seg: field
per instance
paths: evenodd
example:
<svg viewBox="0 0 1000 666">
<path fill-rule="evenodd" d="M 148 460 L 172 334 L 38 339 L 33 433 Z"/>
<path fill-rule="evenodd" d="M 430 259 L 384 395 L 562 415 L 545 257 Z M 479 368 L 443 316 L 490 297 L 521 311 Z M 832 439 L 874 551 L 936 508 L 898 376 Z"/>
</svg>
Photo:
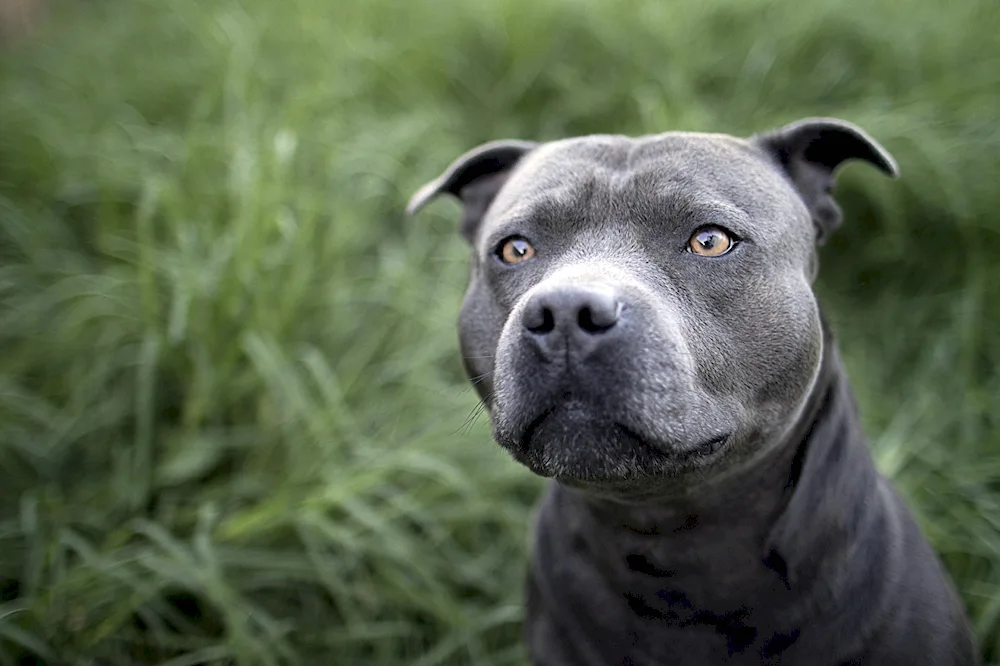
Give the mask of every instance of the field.
<svg viewBox="0 0 1000 666">
<path fill-rule="evenodd" d="M 845 168 L 838 187 L 846 222 L 821 252 L 820 296 L 837 329 L 881 470 L 893 477 L 960 586 L 990 664 L 1000 664 L 1000 303 L 1000 2 L 724 0 L 336 1 L 308 0 L 61 0 L 34 34 L 0 53 L 0 664 L 65 665 L 511 665 L 524 663 L 518 628 L 528 525 L 540 482 L 495 447 L 461 369 L 454 325 L 467 274 L 466 248 L 456 232 L 458 206 L 442 201 L 412 220 L 401 211 L 409 195 L 464 150 L 494 137 L 549 139 L 589 132 L 651 133 L 675 128 L 749 134 L 809 115 L 839 116 L 863 126 L 896 156 L 903 176 L 895 182 L 862 165 Z"/>
</svg>

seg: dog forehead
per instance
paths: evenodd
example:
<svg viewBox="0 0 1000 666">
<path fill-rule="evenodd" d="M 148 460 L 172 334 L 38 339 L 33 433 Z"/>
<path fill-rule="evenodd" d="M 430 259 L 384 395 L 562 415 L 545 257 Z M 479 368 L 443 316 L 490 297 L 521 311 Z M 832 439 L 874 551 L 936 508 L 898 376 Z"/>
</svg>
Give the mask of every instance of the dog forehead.
<svg viewBox="0 0 1000 666">
<path fill-rule="evenodd" d="M 699 201 L 714 200 L 736 205 L 752 213 L 773 214 L 776 207 L 798 208 L 799 201 L 791 186 L 750 142 L 729 135 L 685 132 L 670 132 L 634 138 L 617 135 L 593 135 L 545 143 L 524 158 L 491 205 L 489 217 L 494 221 L 521 215 L 529 216 L 540 206 L 575 209 L 583 203 L 612 205 L 617 197 L 639 198 L 686 197 Z"/>
</svg>

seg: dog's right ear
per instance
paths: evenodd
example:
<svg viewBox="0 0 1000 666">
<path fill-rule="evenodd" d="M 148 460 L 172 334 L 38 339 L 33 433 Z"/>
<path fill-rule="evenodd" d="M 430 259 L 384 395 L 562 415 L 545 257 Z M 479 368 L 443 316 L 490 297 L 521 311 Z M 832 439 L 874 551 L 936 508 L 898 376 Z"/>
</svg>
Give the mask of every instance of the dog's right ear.
<svg viewBox="0 0 1000 666">
<path fill-rule="evenodd" d="M 500 140 L 484 144 L 466 153 L 455 160 L 442 175 L 420 188 L 410 199 L 406 210 L 409 215 L 413 215 L 440 194 L 446 193 L 459 198 L 463 206 L 463 215 L 460 229 L 462 236 L 471 242 L 483 216 L 515 166 L 527 153 L 537 147 L 538 143 L 516 140 Z"/>
</svg>

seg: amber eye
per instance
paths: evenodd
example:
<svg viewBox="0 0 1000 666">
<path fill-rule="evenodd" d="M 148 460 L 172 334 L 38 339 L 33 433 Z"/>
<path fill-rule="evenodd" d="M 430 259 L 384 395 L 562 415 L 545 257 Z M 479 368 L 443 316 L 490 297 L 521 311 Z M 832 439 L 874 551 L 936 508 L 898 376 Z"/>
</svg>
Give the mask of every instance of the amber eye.
<svg viewBox="0 0 1000 666">
<path fill-rule="evenodd" d="M 535 256 L 535 251 L 532 245 L 525 239 L 518 237 L 513 237 L 504 241 L 499 250 L 498 255 L 503 262 L 507 264 L 517 264 L 529 260 Z"/>
<path fill-rule="evenodd" d="M 734 241 L 726 231 L 718 227 L 710 226 L 698 230 L 689 240 L 689 251 L 702 256 L 711 257 L 717 257 L 727 253 L 734 245 Z"/>
</svg>

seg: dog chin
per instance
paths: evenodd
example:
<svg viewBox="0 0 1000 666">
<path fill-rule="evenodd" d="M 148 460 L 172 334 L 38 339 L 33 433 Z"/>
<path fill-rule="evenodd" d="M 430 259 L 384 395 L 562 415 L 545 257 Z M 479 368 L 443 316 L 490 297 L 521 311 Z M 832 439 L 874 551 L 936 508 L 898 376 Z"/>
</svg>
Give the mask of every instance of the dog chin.
<svg viewBox="0 0 1000 666">
<path fill-rule="evenodd" d="M 642 435 L 640 428 L 589 411 L 580 404 L 571 403 L 546 409 L 520 428 L 506 426 L 502 418 L 494 421 L 494 437 L 515 459 L 537 475 L 576 485 L 599 485 L 627 483 L 678 474 L 684 471 L 708 465 L 723 452 L 729 439 L 727 434 L 714 435 L 702 442 L 681 444 L 656 442 Z"/>
</svg>

